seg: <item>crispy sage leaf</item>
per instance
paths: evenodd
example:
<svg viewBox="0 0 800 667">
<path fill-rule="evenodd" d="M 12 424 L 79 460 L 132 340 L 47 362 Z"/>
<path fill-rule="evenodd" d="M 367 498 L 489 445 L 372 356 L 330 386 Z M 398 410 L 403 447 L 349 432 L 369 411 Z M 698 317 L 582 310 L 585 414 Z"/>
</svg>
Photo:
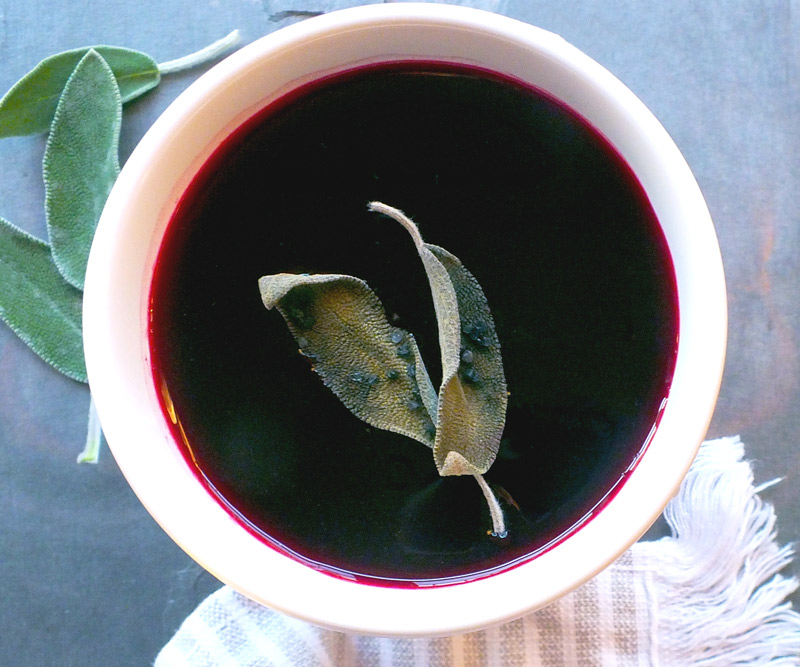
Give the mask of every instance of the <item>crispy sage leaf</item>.
<svg viewBox="0 0 800 667">
<path fill-rule="evenodd" d="M 121 97 L 114 75 L 105 60 L 95 51 L 90 49 L 77 65 L 65 86 L 56 110 L 44 155 L 45 206 L 49 236 L 54 260 L 60 272 L 71 285 L 82 289 L 88 256 L 95 229 L 106 200 L 119 172 L 118 146 L 121 118 Z"/>
<path fill-rule="evenodd" d="M 478 282 L 454 255 L 439 247 L 428 244 L 428 248 L 447 270 L 457 296 L 461 329 L 461 341 L 458 372 L 444 382 L 440 389 L 438 429 L 434 455 L 441 474 L 484 473 L 495 459 L 504 427 L 508 396 L 499 343 L 486 298 Z M 462 472 L 457 472 L 462 463 L 460 456 L 471 465 Z"/>
<path fill-rule="evenodd" d="M 65 282 L 52 262 L 50 250 L 47 244 L 0 218 L 0 318 L 39 356 L 67 376 L 81 382 L 87 382 L 82 343 L 81 309 L 82 293 Z"/>
<path fill-rule="evenodd" d="M 401 223 L 411 235 L 426 271 L 431 288 L 438 326 L 443 378 L 439 393 L 436 438 L 434 448 L 434 458 L 440 475 L 482 474 L 487 471 L 495 459 L 504 427 L 507 402 L 507 392 L 499 346 L 492 317 L 484 294 L 476 279 L 466 270 L 457 258 L 442 248 L 424 243 L 416 225 L 399 210 L 378 202 L 371 202 L 370 210 L 387 215 Z"/>
<path fill-rule="evenodd" d="M 62 52 L 44 59 L 13 86 L 0 101 L 0 138 L 45 132 L 49 129 L 64 87 L 78 64 L 90 50 L 95 51 L 107 62 L 115 77 L 123 104 L 133 99 L 158 85 L 161 75 L 157 63 L 147 54 L 126 48 L 102 45 L 93 47 L 85 47 Z"/>
<path fill-rule="evenodd" d="M 326 274 L 309 275 L 277 274 L 262 277 L 258 282 L 262 300 L 268 309 L 276 307 L 283 316 L 302 353 L 312 360 L 314 369 L 324 382 L 354 415 L 373 426 L 408 436 L 433 447 L 435 428 L 429 409 L 435 409 L 435 393 L 412 334 L 388 324 L 381 301 L 363 280 L 349 276 Z"/>
</svg>

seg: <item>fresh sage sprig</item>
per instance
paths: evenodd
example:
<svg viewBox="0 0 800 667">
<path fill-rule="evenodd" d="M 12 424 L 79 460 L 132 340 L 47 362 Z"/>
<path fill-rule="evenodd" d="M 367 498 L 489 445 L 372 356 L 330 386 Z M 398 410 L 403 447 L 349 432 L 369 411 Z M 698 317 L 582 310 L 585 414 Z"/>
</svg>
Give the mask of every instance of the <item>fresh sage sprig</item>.
<svg viewBox="0 0 800 667">
<path fill-rule="evenodd" d="M 36 238 L 0 217 L 0 317 L 32 350 L 61 373 L 80 382 L 87 383 L 82 343 L 81 305 L 84 276 L 92 239 L 105 202 L 119 172 L 119 138 L 123 104 L 158 86 L 162 75 L 194 67 L 216 58 L 238 42 L 239 32 L 235 31 L 194 54 L 160 64 L 147 54 L 126 48 L 101 45 L 70 50 L 46 58 L 17 82 L 0 100 L 0 138 L 49 132 L 43 159 L 43 171 L 48 242 Z M 92 400 L 90 404 L 86 444 L 77 461 L 97 462 L 102 432 Z"/>
<path fill-rule="evenodd" d="M 285 320 L 303 355 L 307 356 L 323 381 L 353 414 L 373 426 L 408 436 L 431 447 L 439 475 L 474 475 L 487 501 L 493 524 L 492 534 L 501 538 L 507 535 L 502 509 L 483 475 L 494 462 L 504 427 L 508 395 L 497 336 L 487 300 L 477 280 L 456 257 L 444 249 L 424 242 L 415 223 L 398 209 L 373 201 L 368 208 L 400 222 L 411 235 L 428 277 L 437 321 L 443 378 L 438 392 L 434 389 L 412 333 L 390 325 L 380 300 L 364 281 L 351 276 L 332 274 L 275 274 L 262 277 L 258 283 L 265 308 L 277 308 Z"/>
</svg>

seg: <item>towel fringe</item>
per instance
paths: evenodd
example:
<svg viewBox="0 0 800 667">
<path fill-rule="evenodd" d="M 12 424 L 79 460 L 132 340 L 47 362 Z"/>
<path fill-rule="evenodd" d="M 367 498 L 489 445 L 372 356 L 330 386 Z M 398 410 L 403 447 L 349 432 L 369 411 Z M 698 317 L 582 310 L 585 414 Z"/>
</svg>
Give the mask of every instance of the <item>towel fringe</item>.
<svg viewBox="0 0 800 667">
<path fill-rule="evenodd" d="M 744 448 L 738 436 L 705 442 L 678 494 L 666 509 L 664 515 L 673 535 L 647 544 L 646 555 L 640 555 L 647 564 L 649 574 L 646 587 L 658 610 L 652 656 L 659 656 L 658 664 L 669 666 L 729 667 L 733 665 L 798 666 L 800 655 L 800 614 L 792 610 L 786 598 L 798 588 L 798 579 L 778 574 L 791 560 L 794 553 L 792 546 L 779 547 L 776 542 L 776 516 L 772 506 L 757 495 L 766 486 L 754 487 L 751 465 L 743 460 Z"/>
</svg>

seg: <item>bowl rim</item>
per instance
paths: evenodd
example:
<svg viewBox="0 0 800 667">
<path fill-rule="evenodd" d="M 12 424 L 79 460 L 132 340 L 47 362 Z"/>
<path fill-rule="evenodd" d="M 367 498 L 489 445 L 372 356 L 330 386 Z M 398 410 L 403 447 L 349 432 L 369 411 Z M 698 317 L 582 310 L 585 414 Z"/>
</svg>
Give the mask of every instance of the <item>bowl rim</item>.
<svg viewBox="0 0 800 667">
<path fill-rule="evenodd" d="M 372 5 L 336 11 L 283 28 L 249 44 L 208 71 L 179 96 L 155 122 L 124 165 L 100 220 L 89 260 L 84 297 L 84 343 L 89 382 L 110 449 L 131 487 L 157 522 L 193 558 L 223 582 L 260 603 L 315 624 L 339 630 L 388 636 L 433 636 L 473 630 L 521 616 L 573 590 L 612 562 L 647 530 L 676 491 L 707 431 L 721 380 L 725 354 L 727 319 L 722 263 L 712 221 L 696 181 L 674 142 L 641 101 L 603 67 L 555 34 L 487 11 L 438 4 L 401 3 Z M 529 54 L 530 78 L 580 112 L 613 142 L 640 178 L 663 225 L 676 264 L 681 334 L 672 391 L 648 449 L 614 497 L 578 531 L 531 561 L 486 578 L 456 585 L 411 589 L 356 583 L 318 572 L 279 553 L 250 534 L 211 498 L 185 463 L 164 423 L 150 373 L 147 335 L 149 276 L 169 212 L 193 173 L 220 139 L 266 102 L 263 96 L 255 104 L 243 88 L 256 74 L 288 67 L 294 74 L 272 91 L 273 99 L 321 73 L 335 46 L 337 57 L 356 65 L 367 43 L 407 44 L 410 50 L 426 45 L 426 59 L 435 35 L 448 48 L 468 40 L 497 46 L 497 50 Z M 147 197 L 157 178 L 170 180 L 155 197 Z M 453 62 L 468 60 L 463 49 Z M 308 61 L 295 66 L 298 55 Z"/>
</svg>

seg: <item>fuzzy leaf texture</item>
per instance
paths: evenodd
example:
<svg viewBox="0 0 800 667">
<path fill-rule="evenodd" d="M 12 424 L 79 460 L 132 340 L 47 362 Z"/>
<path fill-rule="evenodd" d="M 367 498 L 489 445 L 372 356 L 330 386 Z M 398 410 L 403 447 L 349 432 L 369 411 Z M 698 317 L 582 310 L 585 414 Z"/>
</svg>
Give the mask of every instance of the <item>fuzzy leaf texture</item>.
<svg viewBox="0 0 800 667">
<path fill-rule="evenodd" d="M 62 52 L 44 59 L 33 69 L 21 78 L 0 100 L 0 138 L 40 133 L 48 131 L 55 115 L 56 109 L 65 86 L 79 62 L 92 50 L 104 59 L 112 71 L 118 86 L 122 102 L 128 102 L 158 85 L 161 76 L 157 63 L 148 55 L 131 49 L 102 45 L 93 47 L 85 47 Z"/>
<path fill-rule="evenodd" d="M 261 277 L 259 287 L 264 305 L 269 309 L 276 307 L 284 318 L 302 353 L 311 359 L 313 367 L 323 381 L 354 415 L 375 427 L 405 435 L 430 446 L 434 444 L 436 395 L 412 334 L 389 324 L 380 300 L 364 281 L 350 276 L 323 274 L 311 275 L 277 274 Z"/>
<path fill-rule="evenodd" d="M 496 457 L 504 428 L 508 396 L 499 343 L 486 298 L 478 282 L 457 258 L 442 248 L 428 244 L 427 247 L 445 268 L 450 277 L 457 297 L 460 327 L 457 370 L 444 379 L 439 396 L 439 417 L 434 456 L 441 474 L 472 474 L 486 472 Z M 469 464 L 461 472 L 462 458 Z"/>
<path fill-rule="evenodd" d="M 82 298 L 81 292 L 65 282 L 52 262 L 50 249 L 47 244 L 0 218 L 0 317 L 36 354 L 67 376 L 81 382 L 87 382 L 83 353 L 81 316 Z"/>
<path fill-rule="evenodd" d="M 401 223 L 411 235 L 429 280 L 437 319 L 442 363 L 442 383 L 439 390 L 434 457 L 440 475 L 482 474 L 488 470 L 496 457 L 504 428 L 507 405 L 507 391 L 499 344 L 488 303 L 479 283 L 454 255 L 439 247 L 424 242 L 416 225 L 399 210 L 378 202 L 369 205 L 370 210 L 386 215 Z"/>
<path fill-rule="evenodd" d="M 120 91 L 110 67 L 98 52 L 90 49 L 82 58 L 67 81 L 58 103 L 45 150 L 43 165 L 45 188 L 45 203 L 48 231 L 54 261 L 64 278 L 75 287 L 82 289 L 89 252 L 96 227 L 107 198 L 119 173 L 118 146 L 122 111 Z"/>
</svg>

